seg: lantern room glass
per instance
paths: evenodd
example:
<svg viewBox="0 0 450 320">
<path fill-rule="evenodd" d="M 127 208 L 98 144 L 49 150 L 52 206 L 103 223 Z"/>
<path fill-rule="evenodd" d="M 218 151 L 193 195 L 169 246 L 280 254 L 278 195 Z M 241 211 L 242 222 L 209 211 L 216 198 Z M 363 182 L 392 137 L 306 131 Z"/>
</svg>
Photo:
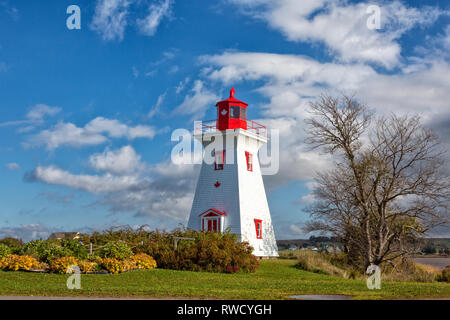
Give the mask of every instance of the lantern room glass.
<svg viewBox="0 0 450 320">
<path fill-rule="evenodd" d="M 246 119 L 247 117 L 247 112 L 246 108 L 238 106 L 230 106 L 230 118 L 235 119 Z"/>
<path fill-rule="evenodd" d="M 240 117 L 240 107 L 238 106 L 231 106 L 230 109 L 230 118 L 237 119 L 241 118 Z"/>
</svg>

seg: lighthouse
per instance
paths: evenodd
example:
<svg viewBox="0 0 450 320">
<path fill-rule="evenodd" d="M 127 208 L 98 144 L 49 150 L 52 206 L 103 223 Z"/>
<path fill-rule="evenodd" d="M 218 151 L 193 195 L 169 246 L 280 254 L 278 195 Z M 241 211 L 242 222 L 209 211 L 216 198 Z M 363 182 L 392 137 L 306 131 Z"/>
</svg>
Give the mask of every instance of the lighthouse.
<svg viewBox="0 0 450 320">
<path fill-rule="evenodd" d="M 200 141 L 204 148 L 203 160 L 187 228 L 201 231 L 214 232 L 223 232 L 228 231 L 237 235 L 239 240 L 247 242 L 254 248 L 253 255 L 260 257 L 273 257 L 278 256 L 278 252 L 272 223 L 258 158 L 258 150 L 268 141 L 266 127 L 255 122 L 247 119 L 247 108 L 248 104 L 235 98 L 235 90 L 232 88 L 228 99 L 216 103 L 217 113 L 217 119 L 210 121 L 197 122 L 194 131 L 194 137 Z"/>
</svg>

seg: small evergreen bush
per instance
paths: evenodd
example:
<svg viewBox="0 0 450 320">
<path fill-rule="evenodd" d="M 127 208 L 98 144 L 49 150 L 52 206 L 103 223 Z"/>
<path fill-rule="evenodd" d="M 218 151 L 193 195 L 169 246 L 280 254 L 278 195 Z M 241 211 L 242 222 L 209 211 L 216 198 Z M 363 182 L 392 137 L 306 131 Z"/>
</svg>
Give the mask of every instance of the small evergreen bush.
<svg viewBox="0 0 450 320">
<path fill-rule="evenodd" d="M 6 245 L 2 243 L 0 243 L 0 259 L 1 259 L 11 254 L 11 249 Z"/>
<path fill-rule="evenodd" d="M 120 260 L 123 260 L 128 258 L 133 255 L 133 251 L 131 249 L 127 244 L 127 243 L 120 241 L 112 241 L 110 242 L 109 242 L 100 249 L 98 253 L 103 258 L 112 258 Z"/>
</svg>

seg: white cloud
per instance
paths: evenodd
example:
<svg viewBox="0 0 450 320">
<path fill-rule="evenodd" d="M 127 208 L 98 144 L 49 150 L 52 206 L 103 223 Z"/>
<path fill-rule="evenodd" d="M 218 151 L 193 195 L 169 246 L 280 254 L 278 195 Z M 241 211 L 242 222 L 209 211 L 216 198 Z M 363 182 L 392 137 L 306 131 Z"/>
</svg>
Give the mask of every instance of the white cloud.
<svg viewBox="0 0 450 320">
<path fill-rule="evenodd" d="M 265 116 L 278 117 L 306 117 L 305 111 L 309 102 L 319 94 L 325 91 L 336 93 L 342 92 L 355 93 L 372 107 L 384 113 L 394 112 L 412 112 L 421 113 L 426 117 L 447 113 L 450 96 L 450 78 L 446 76 L 450 70 L 450 63 L 438 59 L 418 62 L 418 68 L 406 69 L 404 73 L 390 74 L 380 74 L 369 66 L 357 64 L 321 63 L 303 56 L 264 53 L 228 52 L 221 55 L 200 57 L 201 62 L 208 65 L 203 72 L 207 78 L 228 84 L 246 80 L 264 80 L 264 84 L 257 89 L 263 96 L 269 99 L 270 103 L 263 106 Z"/>
<path fill-rule="evenodd" d="M 283 33 L 289 41 L 304 42 L 323 42 L 338 59 L 345 62 L 374 62 L 389 69 L 398 65 L 401 61 L 401 49 L 398 40 L 404 33 L 418 25 L 428 25 L 434 22 L 443 13 L 436 8 L 426 7 L 419 9 L 406 7 L 399 1 L 384 2 L 381 6 L 381 19 L 382 23 L 381 30 L 370 30 L 367 26 L 367 21 L 370 15 L 365 12 L 371 3 L 351 3 L 347 1 L 335 0 L 303 0 L 300 5 L 297 0 L 253 1 L 229 0 L 244 9 L 242 11 L 266 22 L 271 27 Z"/>
<path fill-rule="evenodd" d="M 150 118 L 154 117 L 154 116 L 160 112 L 161 106 L 162 105 L 164 101 L 166 96 L 166 92 L 160 95 L 159 95 L 155 106 L 149 111 L 148 116 Z"/>
<path fill-rule="evenodd" d="M 140 73 L 138 69 L 134 66 L 132 68 L 132 73 L 134 78 L 136 79 L 138 78 Z"/>
<path fill-rule="evenodd" d="M 44 146 L 49 150 L 53 150 L 61 146 L 67 145 L 68 146 L 79 147 L 83 146 L 96 145 L 103 143 L 108 139 L 105 136 L 87 131 L 71 123 L 60 122 L 51 129 L 42 131 L 36 135 L 30 137 L 24 144 L 25 147 L 40 146 Z"/>
<path fill-rule="evenodd" d="M 171 67 L 168 71 L 169 74 L 173 74 L 178 72 L 179 71 L 179 67 L 176 65 L 175 65 Z"/>
<path fill-rule="evenodd" d="M 44 104 L 37 104 L 30 108 L 26 115 L 24 120 L 11 121 L 0 123 L 0 127 L 7 126 L 18 126 L 25 125 L 25 127 L 19 129 L 19 132 L 26 132 L 32 130 L 37 126 L 43 124 L 46 116 L 53 116 L 57 114 L 61 111 L 62 108 L 49 106 Z"/>
<path fill-rule="evenodd" d="M 198 167 L 191 165 L 176 165 L 168 161 L 164 161 L 151 167 L 148 171 L 153 180 L 145 188 L 137 189 L 136 188 L 123 192 L 107 194 L 99 203 L 108 206 L 112 212 L 135 211 L 137 216 L 148 217 L 158 217 L 167 220 L 182 222 L 186 222 L 191 207 L 194 194 L 195 183 L 198 176 Z"/>
<path fill-rule="evenodd" d="M 32 181 L 39 181 L 53 185 L 61 185 L 76 189 L 82 190 L 97 194 L 99 193 L 123 191 L 133 188 L 139 189 L 148 182 L 144 179 L 140 179 L 136 176 L 132 175 L 128 175 L 118 176 L 107 173 L 103 175 L 97 175 L 73 174 L 67 171 L 61 169 L 55 166 L 44 166 L 38 165 L 32 172 L 27 175 L 27 180 Z"/>
<path fill-rule="evenodd" d="M 14 162 L 10 163 L 9 162 L 6 166 L 8 170 L 12 171 L 20 169 L 20 165 Z"/>
<path fill-rule="evenodd" d="M 28 111 L 28 112 L 26 116 L 27 119 L 37 121 L 41 121 L 47 116 L 53 116 L 57 114 L 62 110 L 58 107 L 54 107 L 43 104 L 38 104 L 34 106 Z"/>
<path fill-rule="evenodd" d="M 51 229 L 43 225 L 39 224 L 24 224 L 19 227 L 6 227 L 0 228 L 0 240 L 7 237 L 11 237 L 15 238 L 20 239 L 25 242 L 38 239 L 47 239 L 54 230 Z"/>
<path fill-rule="evenodd" d="M 184 89 L 186 86 L 190 81 L 190 77 L 186 77 L 184 80 L 180 81 L 178 85 L 175 89 L 176 90 L 176 94 L 180 94 Z"/>
<path fill-rule="evenodd" d="M 305 231 L 301 228 L 303 227 L 293 224 L 292 223 L 289 227 L 289 232 L 290 230 L 291 235 L 295 236 L 304 235 L 305 233 Z"/>
<path fill-rule="evenodd" d="M 186 95 L 184 101 L 175 109 L 173 113 L 182 115 L 187 114 L 195 114 L 199 117 L 203 116 L 205 112 L 207 107 L 213 106 L 218 100 L 218 96 L 209 90 L 205 88 L 203 82 L 200 80 L 196 80 L 192 89 L 193 94 Z"/>
<path fill-rule="evenodd" d="M 441 132 L 445 133 L 445 125 L 450 123 L 450 111 L 447 104 L 450 99 L 450 63 L 440 60 L 416 61 L 417 67 L 395 74 L 379 74 L 370 66 L 359 64 L 335 63 L 322 63 L 303 56 L 265 53 L 235 52 L 227 52 L 220 55 L 204 56 L 199 59 L 206 66 L 201 74 L 208 79 L 228 85 L 246 81 L 258 81 L 256 89 L 268 102 L 259 106 L 265 119 L 254 119 L 268 127 L 280 130 L 280 172 L 276 175 L 263 177 L 269 189 L 277 187 L 291 181 L 311 179 L 316 171 L 326 169 L 330 164 L 330 155 L 319 154 L 315 151 L 308 150 L 304 142 L 305 136 L 305 126 L 304 119 L 309 116 L 307 112 L 309 102 L 314 100 L 318 95 L 325 92 L 335 95 L 343 93 L 353 94 L 381 114 L 388 114 L 394 111 L 396 114 L 413 113 L 421 114 L 427 125 L 436 129 L 442 128 Z M 450 142 L 450 135 L 442 137 Z"/>
<path fill-rule="evenodd" d="M 127 21 L 127 17 L 129 13 L 129 7 L 132 1 L 126 0 L 97 0 L 95 12 L 90 28 L 100 34 L 103 40 L 107 41 L 116 40 L 123 40 L 126 27 L 128 23 Z"/>
<path fill-rule="evenodd" d="M 163 162 L 150 167 L 141 163 L 138 170 L 132 171 L 133 163 L 141 159 L 139 155 L 133 155 L 129 161 L 130 156 L 122 156 L 130 151 L 119 150 L 111 153 L 106 152 L 102 154 L 91 157 L 93 168 L 108 172 L 102 175 L 92 174 L 74 174 L 54 166 L 38 166 L 31 172 L 26 174 L 25 179 L 30 182 L 40 182 L 52 185 L 59 185 L 100 195 L 102 196 L 95 204 L 108 207 L 110 211 L 117 213 L 122 212 L 134 212 L 139 216 L 154 217 L 179 222 L 185 222 L 189 213 L 192 202 L 195 184 L 198 174 L 198 167 L 191 165 L 176 165 L 168 161 Z"/>
<path fill-rule="evenodd" d="M 449 24 L 446 28 L 445 32 L 445 36 L 443 38 L 443 46 L 448 50 L 450 50 L 450 26 Z"/>
<path fill-rule="evenodd" d="M 308 189 L 311 192 L 307 194 L 302 196 L 300 200 L 301 201 L 296 202 L 296 203 L 304 205 L 308 205 L 313 203 L 317 200 L 312 192 L 317 186 L 317 182 L 313 181 L 308 181 L 310 182 L 306 182 L 305 185 Z"/>
<path fill-rule="evenodd" d="M 101 117 L 97 117 L 89 122 L 83 127 L 78 127 L 72 123 L 68 123 L 60 122 L 50 129 L 42 131 L 36 135 L 30 137 L 24 144 L 27 147 L 40 146 L 44 146 L 49 150 L 53 150 L 61 146 L 67 146 L 78 147 L 96 145 L 106 142 L 110 138 L 127 138 L 129 141 L 137 138 L 147 138 L 152 139 L 156 133 L 153 127 L 140 125 L 133 127 L 126 125 L 115 119 L 108 119 Z"/>
<path fill-rule="evenodd" d="M 106 150 L 102 153 L 95 154 L 90 156 L 89 161 L 92 167 L 100 171 L 105 171 L 117 174 L 130 173 L 138 171 L 142 169 L 143 165 L 141 162 L 141 156 L 136 153 L 132 146 L 125 146 L 120 149 L 116 150 Z"/>
<path fill-rule="evenodd" d="M 321 63 L 306 56 L 298 55 L 246 52 L 227 52 L 221 55 L 205 56 L 200 57 L 200 62 L 209 66 L 202 71 L 209 79 L 222 82 L 226 84 L 235 83 L 244 80 L 257 80 L 266 79 L 269 84 L 278 83 L 288 84 L 291 83 L 301 84 L 310 87 L 324 83 L 338 84 L 343 88 L 350 90 L 354 89 L 359 85 L 360 81 L 371 77 L 377 73 L 370 67 L 360 64 L 349 64 Z M 212 64 L 215 68 L 211 69 Z"/>
<path fill-rule="evenodd" d="M 161 22 L 164 17 L 169 17 L 171 13 L 172 0 L 164 0 L 157 4 L 153 3 L 149 6 L 148 10 L 149 14 L 145 18 L 136 20 L 137 25 L 140 31 L 144 34 L 148 36 L 153 36 L 156 32 L 157 29 Z"/>
</svg>

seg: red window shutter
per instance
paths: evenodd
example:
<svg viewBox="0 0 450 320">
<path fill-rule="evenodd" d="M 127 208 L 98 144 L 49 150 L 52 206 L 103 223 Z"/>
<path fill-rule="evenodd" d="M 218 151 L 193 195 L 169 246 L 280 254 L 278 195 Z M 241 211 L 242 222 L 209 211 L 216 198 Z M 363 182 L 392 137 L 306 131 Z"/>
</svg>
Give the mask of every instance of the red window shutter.
<svg viewBox="0 0 450 320">
<path fill-rule="evenodd" d="M 225 150 L 220 150 L 222 151 L 216 151 L 215 154 L 215 170 L 223 170 L 224 165 L 225 161 Z"/>
<path fill-rule="evenodd" d="M 256 236 L 257 239 L 262 239 L 262 220 L 258 219 L 254 219 L 255 224 Z"/>
<path fill-rule="evenodd" d="M 247 170 L 249 171 L 253 171 L 253 155 L 250 153 L 246 151 L 245 153 L 246 157 Z"/>
</svg>

